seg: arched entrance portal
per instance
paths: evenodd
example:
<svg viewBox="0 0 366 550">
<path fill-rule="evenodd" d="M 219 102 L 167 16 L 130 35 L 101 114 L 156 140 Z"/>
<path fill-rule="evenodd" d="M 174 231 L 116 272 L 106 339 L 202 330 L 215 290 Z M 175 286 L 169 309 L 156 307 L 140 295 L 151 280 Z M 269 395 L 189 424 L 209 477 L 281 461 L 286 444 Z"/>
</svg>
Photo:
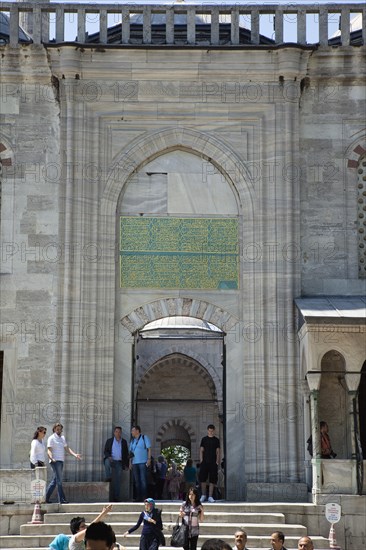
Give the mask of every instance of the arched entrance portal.
<svg viewBox="0 0 366 550">
<path fill-rule="evenodd" d="M 190 454 L 195 463 L 199 460 L 199 447 L 202 436 L 206 435 L 206 428 L 209 423 L 214 423 L 223 448 L 224 442 L 223 413 L 224 409 L 223 396 L 224 367 L 223 354 L 223 332 L 210 323 L 189 317 L 169 317 L 148 324 L 136 334 L 135 344 L 134 393 L 134 419 L 151 438 L 153 456 L 158 456 L 165 447 L 171 445 L 180 445 L 190 450 Z"/>
</svg>

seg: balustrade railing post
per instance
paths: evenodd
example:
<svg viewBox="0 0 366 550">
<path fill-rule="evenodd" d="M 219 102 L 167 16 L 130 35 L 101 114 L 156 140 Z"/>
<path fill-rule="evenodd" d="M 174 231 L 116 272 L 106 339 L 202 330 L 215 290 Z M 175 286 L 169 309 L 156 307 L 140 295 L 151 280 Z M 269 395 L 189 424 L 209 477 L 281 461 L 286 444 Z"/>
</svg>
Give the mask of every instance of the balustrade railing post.
<svg viewBox="0 0 366 550">
<path fill-rule="evenodd" d="M 326 45 L 328 45 L 328 12 L 326 8 L 320 7 L 319 14 L 319 43 L 321 46 Z"/>
<path fill-rule="evenodd" d="M 10 10 L 10 36 L 9 38 L 10 46 L 15 47 L 18 45 L 19 41 L 19 11 L 18 6 L 14 5 L 13 5 Z"/>
<path fill-rule="evenodd" d="M 152 39 L 151 28 L 151 17 L 152 19 L 151 11 L 151 7 L 145 5 L 143 9 L 143 43 L 146 44 L 151 44 Z"/>
<path fill-rule="evenodd" d="M 234 7 L 231 11 L 231 41 L 232 45 L 239 45 L 239 11 L 238 7 Z"/>
<path fill-rule="evenodd" d="M 59 5 L 56 9 L 56 33 L 55 40 L 56 38 L 56 43 L 62 43 L 64 40 L 64 7 L 63 5 Z"/>
<path fill-rule="evenodd" d="M 166 43 L 169 44 L 174 44 L 174 8 L 173 6 L 166 8 Z"/>
<path fill-rule="evenodd" d="M 36 44 L 41 44 L 41 35 L 42 29 L 41 31 L 42 21 L 42 16 L 40 7 L 34 7 L 33 10 L 33 43 Z"/>
<path fill-rule="evenodd" d="M 100 43 L 105 44 L 107 44 L 107 11 L 103 8 L 100 12 L 100 17 L 99 21 L 100 25 Z"/>
<path fill-rule="evenodd" d="M 188 44 L 195 44 L 196 40 L 196 22 L 195 24 L 196 11 L 194 6 L 189 6 L 187 9 L 187 40 Z"/>
<path fill-rule="evenodd" d="M 346 46 L 350 45 L 350 12 L 347 8 L 342 8 L 341 13 L 341 44 Z"/>
<path fill-rule="evenodd" d="M 304 9 L 300 9 L 297 13 L 297 42 L 302 45 L 306 45 L 306 12 Z"/>
<path fill-rule="evenodd" d="M 260 36 L 259 32 L 260 26 L 260 22 L 259 11 L 256 9 L 252 9 L 251 14 L 251 43 L 255 45 L 261 44 L 260 43 Z"/>
<path fill-rule="evenodd" d="M 77 42 L 80 43 L 85 43 L 85 36 L 86 24 L 85 9 L 80 8 L 82 9 L 78 9 L 77 14 L 78 15 L 77 20 L 77 30 L 78 28 L 77 35 Z"/>
<path fill-rule="evenodd" d="M 274 25 L 275 27 L 275 43 L 278 44 L 282 44 L 283 42 L 283 11 L 281 10 L 276 10 L 275 15 Z"/>
<path fill-rule="evenodd" d="M 48 43 L 49 41 L 50 27 L 49 20 L 50 16 L 50 12 L 46 10 L 42 12 L 41 13 L 41 39 L 42 43 Z"/>
<path fill-rule="evenodd" d="M 124 44 L 128 44 L 130 40 L 130 17 L 129 10 L 128 6 L 124 5 L 122 7 L 122 24 L 121 43 Z"/>
<path fill-rule="evenodd" d="M 219 35 L 219 9 L 216 5 L 213 9 L 212 7 L 211 16 L 211 35 L 210 39 L 212 45 L 218 45 L 220 40 Z"/>
</svg>

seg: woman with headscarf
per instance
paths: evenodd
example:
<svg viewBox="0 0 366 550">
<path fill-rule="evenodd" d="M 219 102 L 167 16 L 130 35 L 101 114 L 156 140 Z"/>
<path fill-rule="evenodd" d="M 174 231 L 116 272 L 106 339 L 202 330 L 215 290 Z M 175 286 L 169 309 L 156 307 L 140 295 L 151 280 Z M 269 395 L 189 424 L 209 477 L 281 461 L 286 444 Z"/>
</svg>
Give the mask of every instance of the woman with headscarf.
<svg viewBox="0 0 366 550">
<path fill-rule="evenodd" d="M 141 535 L 139 549 L 142 550 L 157 550 L 160 544 L 164 544 L 163 540 L 164 536 L 162 530 L 161 510 L 155 507 L 155 502 L 152 498 L 148 498 L 144 501 L 145 509 L 141 513 L 135 526 L 126 531 L 123 535 L 125 537 L 138 529 L 143 522 L 143 527 Z"/>
</svg>

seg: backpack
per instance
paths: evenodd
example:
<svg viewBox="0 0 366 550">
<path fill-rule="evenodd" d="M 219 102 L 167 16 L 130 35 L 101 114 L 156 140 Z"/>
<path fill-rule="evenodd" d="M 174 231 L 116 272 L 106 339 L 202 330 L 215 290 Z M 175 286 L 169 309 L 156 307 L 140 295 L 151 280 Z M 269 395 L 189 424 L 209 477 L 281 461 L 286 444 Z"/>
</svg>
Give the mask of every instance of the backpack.
<svg viewBox="0 0 366 550">
<path fill-rule="evenodd" d="M 71 536 L 63 534 L 59 534 L 53 539 L 49 545 L 49 549 L 50 548 L 54 550 L 68 550 L 69 541 L 71 537 Z"/>
</svg>

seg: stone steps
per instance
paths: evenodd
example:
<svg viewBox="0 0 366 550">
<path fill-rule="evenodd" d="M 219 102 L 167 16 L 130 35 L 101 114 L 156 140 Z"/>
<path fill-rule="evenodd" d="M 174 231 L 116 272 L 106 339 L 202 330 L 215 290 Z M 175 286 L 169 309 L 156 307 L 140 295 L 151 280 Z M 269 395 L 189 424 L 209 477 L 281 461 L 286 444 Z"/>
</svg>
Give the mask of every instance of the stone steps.
<svg viewBox="0 0 366 550">
<path fill-rule="evenodd" d="M 254 523 L 261 523 L 262 521 L 266 523 L 285 523 L 285 518 L 284 514 L 278 513 L 234 512 L 209 512 L 205 506 L 205 522 L 214 522 L 227 521 L 230 523 L 239 523 L 243 522 Z M 135 523 L 139 510 L 135 512 L 113 512 L 109 513 L 108 518 L 110 522 L 122 523 L 124 522 Z M 164 523 L 171 522 L 175 522 L 177 518 L 177 511 L 167 511 L 163 506 L 163 519 Z M 60 514 L 56 513 L 47 513 L 44 517 L 44 522 L 50 524 L 59 523 L 59 518 Z M 69 522 L 75 516 L 75 512 L 66 512 L 62 514 L 64 521 Z M 83 514 L 88 524 L 95 518 L 96 513 L 85 512 Z"/>
<path fill-rule="evenodd" d="M 266 532 L 271 532 L 285 528 L 289 536 L 298 534 L 304 536 L 306 533 L 306 528 L 301 525 L 285 525 L 282 523 L 253 523 L 241 522 L 240 525 L 247 531 L 248 535 L 257 533 L 261 529 Z M 45 534 L 56 535 L 62 533 L 67 533 L 69 529 L 69 523 L 59 524 L 25 525 L 21 525 L 20 535 L 28 536 L 29 535 L 41 535 Z M 220 536 L 220 538 L 224 536 L 232 536 L 235 531 L 238 527 L 238 523 L 226 523 L 222 524 L 218 523 L 208 523 L 204 521 L 200 525 L 200 534 L 207 538 Z M 110 519 L 106 520 L 112 525 L 116 535 L 121 535 L 136 523 L 137 517 L 134 522 L 116 523 Z M 164 533 L 168 534 L 172 532 L 172 529 L 175 523 L 168 523 L 164 521 Z M 131 534 L 128 538 L 132 540 L 134 536 L 139 540 L 140 534 L 140 530 Z"/>
<path fill-rule="evenodd" d="M 221 538 L 233 546 L 233 534 L 238 527 L 244 527 L 248 533 L 248 547 L 252 550 L 258 550 L 270 547 L 269 538 L 271 533 L 276 530 L 283 530 L 286 536 L 286 548 L 295 550 L 299 538 L 307 533 L 306 527 L 294 521 L 294 515 L 301 520 L 302 511 L 311 509 L 312 504 L 266 503 L 233 503 L 220 501 L 215 503 L 204 503 L 205 515 L 205 521 L 201 523 L 200 530 L 199 547 L 207 538 Z M 69 534 L 69 523 L 71 518 L 77 515 L 85 516 L 88 523 L 99 514 L 105 503 L 95 503 L 77 504 L 73 503 L 62 505 L 50 505 L 42 504 L 41 508 L 44 515 L 44 524 L 23 523 L 20 527 L 20 535 L 7 535 L 0 537 L 0 546 L 2 550 L 10 549 L 35 550 L 47 548 L 56 534 L 63 533 Z M 106 519 L 112 526 L 116 533 L 118 542 L 130 550 L 138 550 L 141 529 L 124 539 L 121 535 L 136 522 L 143 507 L 143 503 L 116 503 Z M 163 510 L 163 518 L 164 532 L 167 544 L 170 542 L 170 535 L 177 518 L 180 505 L 180 501 L 160 501 L 156 505 Z M 330 548 L 327 540 L 321 537 L 313 537 L 315 549 Z M 292 522 L 286 523 L 286 514 L 293 517 Z M 167 545 L 166 550 L 171 550 Z"/>
</svg>

